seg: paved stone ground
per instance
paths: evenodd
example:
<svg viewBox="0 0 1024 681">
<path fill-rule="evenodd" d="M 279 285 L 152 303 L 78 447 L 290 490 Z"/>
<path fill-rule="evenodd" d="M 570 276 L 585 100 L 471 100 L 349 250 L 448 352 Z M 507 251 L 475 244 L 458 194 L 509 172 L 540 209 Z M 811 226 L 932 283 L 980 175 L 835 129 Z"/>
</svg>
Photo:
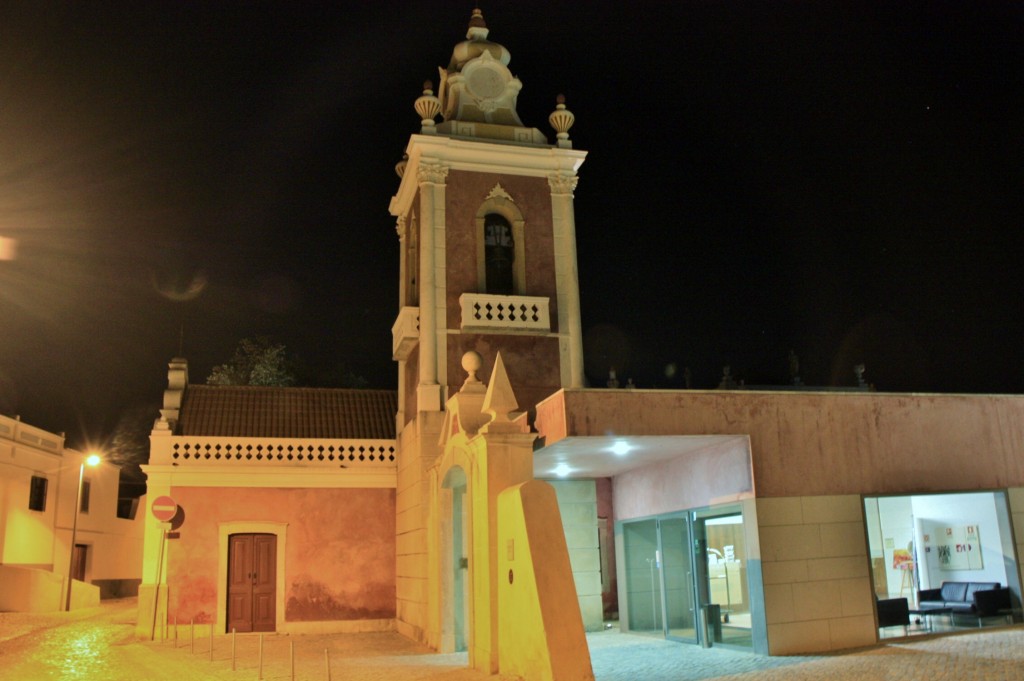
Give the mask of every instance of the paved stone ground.
<svg viewBox="0 0 1024 681">
<path fill-rule="evenodd" d="M 716 679 L 735 681 L 869 681 L 1024 681 L 1024 625 L 944 636 L 892 641 L 880 646 L 835 655 L 769 658 L 723 648 L 711 649 L 611 631 L 588 635 L 596 681 L 698 681 Z M 0 613 L 0 679 L 14 681 L 170 681 L 174 680 L 245 681 L 258 679 L 258 635 L 236 637 L 236 671 L 231 670 L 231 638 L 223 635 L 214 639 L 214 661 L 210 661 L 209 638 L 197 639 L 190 650 L 185 626 L 175 647 L 173 641 L 141 642 L 134 639 L 135 601 L 131 599 L 109 603 L 90 611 L 44 615 Z M 394 633 L 317 636 L 265 635 L 263 680 L 278 681 L 292 679 L 288 652 L 294 643 L 297 680 L 326 681 L 325 648 L 330 656 L 332 681 L 380 681 L 398 679 L 430 681 L 509 681 L 509 677 L 490 677 L 468 669 L 466 654 L 438 655 Z"/>
</svg>

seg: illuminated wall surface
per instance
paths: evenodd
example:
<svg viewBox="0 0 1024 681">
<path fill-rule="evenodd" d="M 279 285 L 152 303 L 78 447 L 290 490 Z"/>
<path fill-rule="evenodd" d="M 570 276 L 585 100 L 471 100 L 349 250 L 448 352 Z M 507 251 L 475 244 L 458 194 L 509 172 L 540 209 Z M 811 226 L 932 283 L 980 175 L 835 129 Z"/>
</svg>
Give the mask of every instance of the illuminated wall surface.
<svg viewBox="0 0 1024 681">
<path fill-rule="evenodd" d="M 0 416 L 0 565 L 3 573 L 0 577 L 0 610 L 25 611 L 49 611 L 61 609 L 63 588 L 69 565 L 73 515 L 83 454 L 63 447 L 63 438 L 12 418 Z M 78 514 L 75 544 L 85 547 L 84 559 L 80 564 L 85 580 L 73 594 L 73 606 L 95 605 L 104 589 L 104 597 L 133 595 L 141 576 L 143 521 L 141 514 L 134 520 L 117 518 L 119 468 L 102 463 L 96 467 L 86 467 L 85 480 L 89 486 L 89 509 Z M 33 479 L 44 481 L 45 493 L 32 497 Z"/>
<path fill-rule="evenodd" d="M 183 621 L 195 618 L 197 622 L 212 622 L 218 607 L 218 524 L 235 520 L 260 520 L 287 523 L 288 529 L 285 562 L 285 622 L 394 618 L 395 612 L 395 492 L 391 489 L 173 488 L 171 494 L 186 514 L 179 538 L 168 541 L 169 615 Z"/>
</svg>

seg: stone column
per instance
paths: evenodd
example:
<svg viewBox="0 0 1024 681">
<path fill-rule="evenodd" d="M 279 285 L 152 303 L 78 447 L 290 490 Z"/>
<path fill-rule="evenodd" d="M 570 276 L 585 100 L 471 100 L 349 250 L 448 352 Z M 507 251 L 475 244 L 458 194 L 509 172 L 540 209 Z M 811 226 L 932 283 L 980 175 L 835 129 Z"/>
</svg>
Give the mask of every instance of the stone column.
<svg viewBox="0 0 1024 681">
<path fill-rule="evenodd" d="M 396 223 L 396 230 L 400 243 L 400 266 L 399 299 L 398 309 L 400 316 L 405 308 L 409 304 L 407 286 L 408 277 L 407 268 L 407 224 L 404 216 L 398 216 Z M 406 378 L 407 362 L 404 358 L 398 362 L 398 381 L 397 412 L 395 416 L 396 426 L 396 434 L 401 433 L 405 422 Z"/>
<path fill-rule="evenodd" d="M 440 411 L 442 407 L 442 390 L 443 382 L 439 382 L 439 367 L 442 363 L 438 340 L 444 330 L 445 280 L 437 275 L 444 272 L 445 184 L 448 168 L 439 163 L 423 160 L 417 169 L 420 203 L 420 266 L 419 271 L 420 311 L 418 411 Z"/>
<path fill-rule="evenodd" d="M 582 338 L 573 195 L 578 179 L 576 175 L 555 174 L 547 176 L 551 190 L 558 316 L 558 330 L 560 338 L 561 370 L 562 387 L 583 388 L 584 381 Z"/>
</svg>

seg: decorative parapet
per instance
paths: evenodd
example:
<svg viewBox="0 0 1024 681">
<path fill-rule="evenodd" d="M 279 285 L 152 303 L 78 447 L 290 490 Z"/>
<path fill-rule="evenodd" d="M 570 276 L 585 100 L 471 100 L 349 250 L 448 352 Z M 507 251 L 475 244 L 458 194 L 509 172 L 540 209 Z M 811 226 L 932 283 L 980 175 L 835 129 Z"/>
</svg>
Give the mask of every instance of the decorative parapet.
<svg viewBox="0 0 1024 681">
<path fill-rule="evenodd" d="M 523 332 L 550 332 L 549 298 L 520 296 L 464 293 L 460 296 L 461 314 L 461 329 L 465 331 L 495 331 L 508 333 Z"/>
<path fill-rule="evenodd" d="M 354 468 L 358 467 L 397 468 L 396 440 L 316 439 L 229 437 L 173 436 L 159 446 L 153 446 L 150 464 L 183 466 L 228 465 L 263 467 L 287 466 L 313 468 Z"/>
<path fill-rule="evenodd" d="M 417 343 L 419 338 L 419 307 L 402 307 L 392 328 L 393 342 L 393 359 L 397 361 L 403 361 L 407 359 L 410 353 Z"/>
<path fill-rule="evenodd" d="M 62 435 L 57 435 L 22 422 L 18 419 L 0 415 L 0 439 L 9 440 L 16 444 L 35 448 L 55 454 L 60 454 L 64 445 L 64 439 Z"/>
</svg>

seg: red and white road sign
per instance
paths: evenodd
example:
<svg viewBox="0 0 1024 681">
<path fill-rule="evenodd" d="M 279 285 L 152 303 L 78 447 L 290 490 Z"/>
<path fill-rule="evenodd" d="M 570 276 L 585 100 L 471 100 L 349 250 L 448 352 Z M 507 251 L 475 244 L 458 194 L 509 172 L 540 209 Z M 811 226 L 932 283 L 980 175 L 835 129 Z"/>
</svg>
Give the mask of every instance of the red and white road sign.
<svg viewBox="0 0 1024 681">
<path fill-rule="evenodd" d="M 160 522 L 168 522 L 172 520 L 177 513 L 178 507 L 175 501 L 170 496 L 160 496 L 153 501 L 151 508 L 152 515 Z"/>
</svg>

